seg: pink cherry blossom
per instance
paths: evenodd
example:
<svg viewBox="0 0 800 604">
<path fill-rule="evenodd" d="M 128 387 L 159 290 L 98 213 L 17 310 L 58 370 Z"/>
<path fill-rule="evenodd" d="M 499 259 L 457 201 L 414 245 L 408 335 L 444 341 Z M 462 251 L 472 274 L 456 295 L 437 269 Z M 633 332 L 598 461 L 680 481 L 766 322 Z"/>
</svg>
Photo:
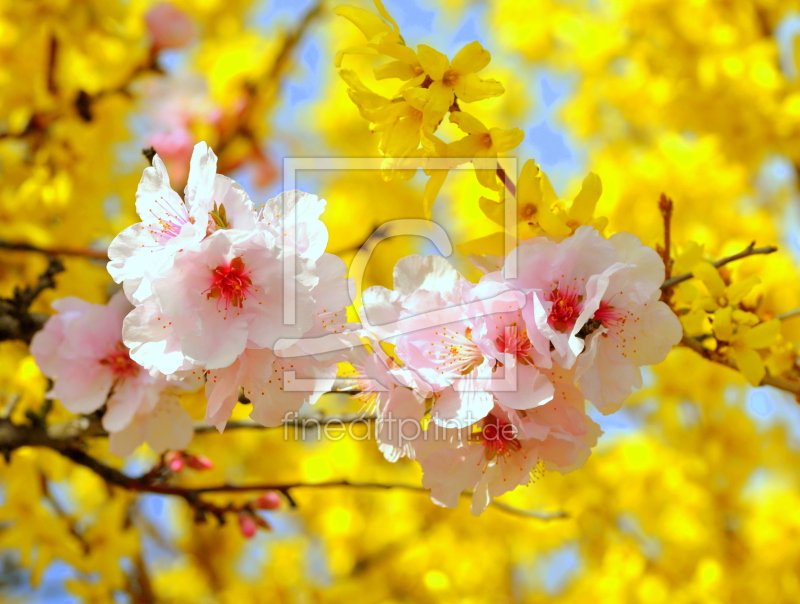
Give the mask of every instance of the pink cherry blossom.
<svg viewBox="0 0 800 604">
<path fill-rule="evenodd" d="M 348 361 L 353 367 L 354 371 L 346 375 L 339 389 L 353 389 L 360 392 L 352 398 L 363 402 L 362 412 L 374 412 L 376 416 L 375 434 L 380 450 L 388 461 L 394 462 L 404 456 L 414 458 L 413 442 L 421 432 L 421 423 L 426 411 L 426 401 L 432 394 L 431 388 L 414 372 L 398 364 L 395 359 L 385 354 L 377 343 L 373 343 L 372 347 L 376 352 L 369 352 L 365 347 L 357 348 L 350 353 Z"/>
<path fill-rule="evenodd" d="M 172 265 L 152 281 L 153 303 L 138 306 L 125 321 L 125 343 L 132 348 L 132 357 L 147 368 L 165 373 L 177 370 L 178 355 L 171 356 L 170 352 L 180 351 L 184 362 L 210 370 L 228 367 L 248 348 L 272 348 L 280 338 L 298 338 L 312 327 L 315 305 L 309 284 L 315 281 L 308 265 L 295 281 L 296 321 L 294 325 L 283 325 L 283 248 L 271 233 L 262 229 L 248 231 L 222 228 L 203 240 L 196 250 L 185 250 L 176 256 Z"/>
<path fill-rule="evenodd" d="M 316 339 L 337 334 L 345 334 L 357 328 L 358 324 L 347 323 L 345 308 L 352 300 L 352 282 L 345 278 L 346 267 L 340 259 L 329 254 L 323 254 L 316 263 L 317 279 L 315 286 L 305 295 L 304 304 L 311 303 L 311 326 L 298 337 L 291 337 L 284 328 L 280 351 L 269 346 L 262 348 L 248 346 L 231 365 L 206 371 L 206 394 L 209 399 L 205 421 L 222 431 L 238 399 L 239 386 L 252 404 L 251 418 L 265 426 L 278 426 L 298 411 L 305 404 L 313 404 L 323 394 L 332 390 L 339 362 L 345 361 L 352 345 L 343 340 L 337 341 L 340 345 L 330 352 L 319 352 L 314 346 Z M 282 311 L 282 305 L 276 304 L 271 311 L 278 317 Z M 202 378 L 202 371 L 192 370 L 191 374 L 195 379 Z"/>
<path fill-rule="evenodd" d="M 642 381 L 640 367 L 660 363 L 674 346 L 681 341 L 682 328 L 678 319 L 666 304 L 659 301 L 664 273 L 663 264 L 656 251 L 642 245 L 637 237 L 629 233 L 618 233 L 609 238 L 617 252 L 619 261 L 626 263 L 625 267 L 611 275 L 601 295 L 599 286 L 596 295 L 600 295 L 600 303 L 593 316 L 596 328 L 586 339 L 586 349 L 577 361 L 579 383 L 586 397 L 603 413 L 611 413 L 619 408 L 632 389 L 641 387 Z"/>
<path fill-rule="evenodd" d="M 557 243 L 543 238 L 528 240 L 517 249 L 520 270 L 517 278 L 504 280 L 508 285 L 522 291 L 528 301 L 522 312 L 528 334 L 538 333 L 544 336 L 531 339 L 532 347 L 543 356 L 550 347 L 553 359 L 566 369 L 578 365 L 577 375 L 587 397 L 604 413 L 617 410 L 632 388 L 641 386 L 640 366 L 660 362 L 681 337 L 681 328 L 678 320 L 665 304 L 659 301 L 661 283 L 664 276 L 663 262 L 655 251 L 646 247 L 633 235 L 621 233 L 606 239 L 591 227 L 581 227 L 571 236 Z M 501 272 L 486 274 L 484 280 L 503 280 Z"/>
<path fill-rule="evenodd" d="M 585 346 L 581 331 L 599 307 L 599 295 L 591 296 L 587 288 L 590 281 L 607 281 L 609 275 L 623 265 L 618 265 L 614 246 L 591 227 L 581 227 L 571 236 L 558 243 L 544 238 L 537 238 L 524 241 L 516 250 L 519 273 L 516 279 L 506 279 L 508 285 L 525 293 L 527 300 L 523 313 L 528 331 L 532 333 L 537 330 L 546 337 L 530 340 L 541 354 L 549 354 L 552 345 L 552 357 L 565 367 L 570 369 Z M 489 273 L 484 280 L 502 279 L 501 273 Z"/>
<path fill-rule="evenodd" d="M 186 250 L 197 250 L 201 242 L 223 224 L 227 228 L 250 230 L 255 227 L 256 216 L 252 203 L 242 188 L 229 178 L 216 174 L 216 157 L 205 143 L 197 143 L 192 156 L 189 179 L 183 200 L 170 186 L 170 181 L 163 161 L 156 155 L 153 159 L 153 166 L 145 170 L 136 195 L 136 209 L 142 221 L 123 230 L 112 242 L 109 248 L 108 271 L 117 283 L 122 283 L 127 296 L 137 304 L 152 298 L 152 281 L 170 268 L 177 254 Z"/>
<path fill-rule="evenodd" d="M 208 399 L 207 421 L 222 430 L 238 399 L 241 386 L 252 403 L 252 418 L 266 425 L 278 425 L 291 413 L 328 391 L 336 375 L 337 362 L 345 359 L 342 350 L 320 354 L 313 348 L 314 339 L 351 330 L 344 308 L 352 302 L 352 291 L 342 259 L 326 253 L 327 229 L 319 219 L 326 202 L 307 193 L 292 190 L 266 202 L 256 213 L 241 187 L 215 173 L 216 158 L 210 150 L 197 146 L 183 205 L 168 218 L 173 222 L 161 232 L 133 227 L 131 238 L 117 237 L 123 241 L 112 257 L 123 259 L 109 268 L 121 280 L 137 306 L 124 321 L 124 340 L 131 349 L 131 357 L 154 375 L 162 375 L 200 385 L 205 382 Z M 140 198 L 146 202 L 174 195 L 164 182 L 163 164 L 155 164 L 140 186 Z M 130 243 L 148 237 L 156 243 L 150 253 L 141 253 Z M 284 321 L 285 294 L 292 293 L 295 321 Z"/>
<path fill-rule="evenodd" d="M 33 339 L 31 350 L 42 371 L 55 381 L 49 396 L 58 400 L 73 413 L 90 413 L 106 405 L 101 424 L 111 435 L 110 448 L 115 454 L 126 455 L 146 440 L 157 453 L 170 448 L 184 448 L 192 438 L 193 428 L 191 420 L 178 401 L 177 394 L 181 386 L 151 376 L 131 358 L 122 341 L 123 318 L 132 307 L 121 292 L 113 296 L 108 305 L 92 304 L 76 298 L 65 298 L 52 303 L 57 313 Z"/>
<path fill-rule="evenodd" d="M 552 400 L 533 409 L 523 411 L 507 410 L 498 405 L 475 426 L 458 430 L 446 429 L 442 434 L 439 427 L 433 426 L 415 442 L 416 455 L 424 470 L 423 485 L 430 489 L 433 501 L 446 507 L 456 507 L 462 491 L 472 489 L 472 512 L 477 515 L 483 511 L 493 498 L 527 483 L 548 469 L 566 473 L 584 464 L 602 431 L 585 413 L 583 395 L 573 384 L 574 372 L 556 368 L 545 372 L 555 387 Z"/>
<path fill-rule="evenodd" d="M 395 289 L 371 288 L 364 292 L 364 322 L 375 337 L 397 343 L 396 355 L 409 370 L 413 371 L 437 393 L 432 419 L 443 425 L 464 427 L 485 417 L 496 405 L 496 396 L 519 408 L 532 408 L 551 399 L 553 388 L 538 370 L 537 360 L 549 367 L 550 354 L 540 355 L 529 347 L 511 352 L 511 346 L 497 342 L 506 332 L 515 333 L 514 319 L 520 320 L 519 309 L 525 298 L 500 281 L 490 279 L 474 285 L 461 277 L 444 258 L 411 256 L 401 260 L 395 267 Z M 520 336 L 527 341 L 527 336 L 520 327 Z M 523 379 L 520 384 L 505 377 Z"/>
</svg>

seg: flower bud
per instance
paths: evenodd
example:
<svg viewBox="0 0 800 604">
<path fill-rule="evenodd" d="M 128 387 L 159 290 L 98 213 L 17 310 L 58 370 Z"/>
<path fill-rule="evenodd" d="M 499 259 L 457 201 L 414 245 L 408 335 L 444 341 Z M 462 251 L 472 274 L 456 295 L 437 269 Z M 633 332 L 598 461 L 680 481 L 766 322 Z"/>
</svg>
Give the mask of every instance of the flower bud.
<svg viewBox="0 0 800 604">
<path fill-rule="evenodd" d="M 259 496 L 254 502 L 254 506 L 260 509 L 271 510 L 278 509 L 281 505 L 281 499 L 278 493 L 273 491 L 270 491 Z"/>
<path fill-rule="evenodd" d="M 257 524 L 253 515 L 248 512 L 244 511 L 238 515 L 239 524 L 242 535 L 248 539 L 253 537 L 257 531 Z"/>
<path fill-rule="evenodd" d="M 179 472 L 184 468 L 186 460 L 185 455 L 180 451 L 170 451 L 164 456 L 164 460 L 167 466 L 174 472 Z"/>
<path fill-rule="evenodd" d="M 213 468 L 213 463 L 208 457 L 203 456 L 187 455 L 186 459 L 188 466 L 196 470 L 208 470 Z"/>
</svg>

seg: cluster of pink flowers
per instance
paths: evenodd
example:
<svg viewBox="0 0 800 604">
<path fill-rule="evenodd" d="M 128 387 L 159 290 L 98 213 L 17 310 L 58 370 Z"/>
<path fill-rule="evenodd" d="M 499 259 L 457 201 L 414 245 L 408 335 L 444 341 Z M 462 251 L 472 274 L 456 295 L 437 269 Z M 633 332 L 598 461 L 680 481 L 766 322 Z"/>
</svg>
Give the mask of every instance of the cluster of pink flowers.
<svg viewBox="0 0 800 604">
<path fill-rule="evenodd" d="M 74 412 L 89 413 L 104 407 L 103 425 L 111 434 L 112 451 L 125 455 L 145 440 L 156 450 L 185 448 L 191 438 L 192 423 L 177 401 L 177 390 L 204 385 L 208 401 L 206 421 L 222 431 L 241 395 L 252 403 L 252 419 L 272 427 L 343 383 L 376 411 L 376 437 L 386 459 L 415 458 L 424 467 L 424 483 L 437 503 L 453 507 L 464 490 L 473 491 L 473 512 L 480 513 L 494 497 L 525 483 L 544 470 L 571 471 L 584 463 L 602 431 L 586 412 L 586 399 L 605 415 L 618 409 L 631 390 L 642 386 L 641 367 L 660 362 L 682 336 L 679 321 L 659 297 L 665 270 L 659 255 L 625 232 L 606 238 L 589 226 L 560 241 L 542 238 L 523 241 L 505 267 L 486 273 L 476 284 L 467 280 L 441 256 L 408 256 L 395 265 L 393 290 L 373 286 L 362 293 L 361 324 L 347 323 L 345 308 L 353 301 L 344 261 L 325 252 L 328 231 L 319 218 L 326 202 L 299 191 L 286 192 L 256 208 L 240 185 L 216 172 L 216 156 L 203 142 L 194 148 L 184 197 L 172 190 L 164 163 L 156 156 L 140 182 L 135 204 L 142 221 L 122 231 L 110 245 L 108 271 L 124 290 L 103 307 L 68 298 L 54 304 L 58 313 L 35 338 L 32 349 L 42 370 L 57 381 L 51 393 Z"/>
<path fill-rule="evenodd" d="M 71 410 L 83 414 L 106 406 L 102 424 L 112 435 L 112 450 L 124 455 L 130 452 L 131 431 L 158 450 L 185 448 L 194 429 L 188 420 L 162 417 L 172 409 L 175 389 L 205 386 L 208 402 L 206 421 L 222 430 L 241 394 L 252 403 L 252 419 L 268 426 L 279 425 L 287 415 L 330 390 L 344 353 L 297 354 L 305 339 L 349 329 L 344 309 L 352 302 L 344 261 L 325 252 L 328 231 L 319 218 L 326 202 L 299 191 L 284 193 L 256 209 L 244 190 L 228 177 L 216 174 L 216 155 L 202 142 L 194 148 L 187 187 L 183 199 L 171 187 L 165 166 L 157 155 L 145 171 L 136 196 L 136 209 L 142 221 L 122 231 L 110 245 L 108 271 L 124 288 L 106 308 L 67 298 L 53 305 L 58 312 L 34 340 L 33 352 L 44 373 L 57 380 L 52 394 Z M 293 293 L 295 321 L 284 321 L 284 295 Z M 159 432 L 153 434 L 153 418 L 160 417 Z M 288 265 L 295 269 L 290 279 L 283 279 Z M 113 446 L 124 437 L 126 445 Z"/>
<path fill-rule="evenodd" d="M 425 473 L 423 482 L 436 502 L 454 507 L 462 490 L 473 489 L 473 512 L 480 513 L 494 497 L 530 481 L 531 475 L 547 468 L 566 472 L 583 465 L 602 431 L 584 410 L 586 398 L 604 415 L 618 409 L 631 390 L 642 386 L 641 367 L 660 362 L 682 336 L 679 321 L 659 297 L 665 269 L 659 255 L 626 232 L 606 239 L 591 227 L 580 227 L 574 235 L 558 242 L 542 238 L 527 240 L 514 250 L 520 274 L 512 278 L 502 269 L 485 274 L 477 284 L 465 280 L 444 258 L 412 256 L 402 259 L 394 269 L 394 291 L 377 286 L 363 292 L 363 324 L 376 342 L 374 356 L 381 356 L 377 341 L 396 343 L 395 358 L 384 361 L 383 382 L 392 384 L 378 406 L 381 446 L 389 460 L 405 455 L 418 459 Z M 426 430 L 421 429 L 426 416 L 430 418 Z"/>
<path fill-rule="evenodd" d="M 194 431 L 193 421 L 180 404 L 178 394 L 185 384 L 152 376 L 130 357 L 129 350 L 122 342 L 122 327 L 124 318 L 133 308 L 121 292 L 112 297 L 108 305 L 92 304 L 74 297 L 57 300 L 53 305 L 58 314 L 50 319 L 44 328 L 35 335 L 30 348 L 41 370 L 55 382 L 48 396 L 58 400 L 73 413 L 89 414 L 105 407 L 101 426 L 110 433 L 110 451 L 121 456 L 127 456 L 145 441 L 158 453 L 173 449 L 184 449 L 192 439 Z"/>
</svg>

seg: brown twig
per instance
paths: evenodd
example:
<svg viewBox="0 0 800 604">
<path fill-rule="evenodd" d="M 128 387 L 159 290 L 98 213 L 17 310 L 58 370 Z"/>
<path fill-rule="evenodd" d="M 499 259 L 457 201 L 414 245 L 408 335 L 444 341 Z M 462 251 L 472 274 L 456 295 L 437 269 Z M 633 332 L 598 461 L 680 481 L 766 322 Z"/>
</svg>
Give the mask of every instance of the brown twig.
<svg viewBox="0 0 800 604">
<path fill-rule="evenodd" d="M 301 428 L 305 430 L 318 429 L 329 429 L 335 426 L 342 426 L 359 422 L 368 423 L 375 421 L 375 416 L 367 416 L 360 414 L 347 414 L 333 417 L 301 417 L 284 422 L 281 426 L 269 428 L 250 420 L 229 421 L 225 427 L 225 431 L 248 429 L 254 429 Z M 197 423 L 195 426 L 195 433 L 200 434 L 213 432 L 217 432 L 217 428 L 203 423 Z"/>
<path fill-rule="evenodd" d="M 50 256 L 76 256 L 99 260 L 108 261 L 108 256 L 106 252 L 88 249 L 51 248 L 49 249 L 41 248 L 30 244 L 17 242 L 11 242 L 0 240 L 0 249 L 15 251 L 21 251 L 38 253 Z"/>
<path fill-rule="evenodd" d="M 506 188 L 511 196 L 515 199 L 517 194 L 517 189 L 516 185 L 508 174 L 502 166 L 498 163 L 496 171 L 497 175 L 501 182 Z"/>
<path fill-rule="evenodd" d="M 704 358 L 717 364 L 725 366 L 738 371 L 736 363 L 731 359 L 715 351 L 706 349 L 698 339 L 684 335 L 681 341 L 681 344 L 691 349 L 699 354 Z M 800 396 L 800 382 L 767 374 L 762 380 L 760 385 L 767 385 Z"/>
<path fill-rule="evenodd" d="M 75 521 L 61 505 L 51 492 L 49 486 L 48 479 L 44 474 L 39 472 L 40 487 L 43 497 L 49 502 L 56 514 L 65 522 L 67 529 L 76 539 L 80 543 L 84 554 L 88 554 L 91 548 L 89 544 L 81 533 L 77 530 L 77 526 Z"/>
<path fill-rule="evenodd" d="M 292 506 L 296 505 L 291 492 L 297 489 L 357 488 L 362 489 L 399 489 L 423 492 L 428 491 L 421 486 L 404 484 L 369 482 L 355 482 L 344 479 L 317 483 L 294 482 L 290 483 L 238 485 L 224 484 L 201 487 L 188 487 L 160 482 L 153 480 L 149 472 L 137 477 L 129 476 L 91 456 L 79 448 L 80 443 L 77 438 L 59 439 L 51 437 L 46 426 L 33 424 L 27 425 L 16 424 L 3 418 L 0 422 L 0 448 L 8 457 L 15 449 L 25 446 L 45 447 L 55 451 L 77 464 L 89 469 L 111 485 L 135 492 L 144 492 L 183 498 L 195 511 L 197 520 L 202 521 L 210 514 L 223 523 L 227 514 L 252 511 L 251 504 L 218 506 L 200 496 L 211 493 L 240 493 L 273 491 L 281 493 Z M 496 507 L 509 513 L 546 521 L 568 517 L 564 512 L 544 513 L 518 509 L 496 501 Z"/>
<path fill-rule="evenodd" d="M 281 78 L 285 73 L 290 62 L 291 56 L 305 33 L 316 18 L 321 14 L 323 6 L 323 0 L 319 0 L 302 17 L 294 29 L 287 33 L 282 45 L 265 77 L 260 82 L 250 82 L 245 85 L 246 96 L 243 107 L 237 116 L 236 121 L 219 140 L 215 148 L 216 154 L 221 158 L 227 149 L 240 137 L 247 141 L 254 151 L 260 153 L 257 140 L 250 125 L 256 110 L 256 98 L 265 88 L 272 101 L 275 97 L 274 92 L 278 90 Z M 228 167 L 221 159 L 219 171 L 224 172 L 228 171 Z"/>
<path fill-rule="evenodd" d="M 671 249 L 671 223 L 674 205 L 672 200 L 662 192 L 659 202 L 659 209 L 663 218 L 664 238 L 664 247 L 661 251 L 665 269 L 665 280 L 669 280 L 671 276 L 671 270 L 672 264 L 670 251 Z"/>
<path fill-rule="evenodd" d="M 15 288 L 12 298 L 0 298 L 0 341 L 9 340 L 21 340 L 29 343 L 36 331 L 41 329 L 47 319 L 47 315 L 34 314 L 29 312 L 30 307 L 38 296 L 46 289 L 55 287 L 55 276 L 64 270 L 63 265 L 59 259 L 50 256 L 48 266 L 44 273 L 39 276 L 37 283 L 23 289 Z"/>
<path fill-rule="evenodd" d="M 717 268 L 738 260 L 755 255 L 768 255 L 778 251 L 778 248 L 774 246 L 767 246 L 760 248 L 755 248 L 755 242 L 752 242 L 747 248 L 736 254 L 722 258 L 712 263 Z M 670 288 L 680 283 L 691 279 L 694 275 L 691 273 L 687 273 L 665 280 L 661 287 L 662 290 Z"/>
</svg>

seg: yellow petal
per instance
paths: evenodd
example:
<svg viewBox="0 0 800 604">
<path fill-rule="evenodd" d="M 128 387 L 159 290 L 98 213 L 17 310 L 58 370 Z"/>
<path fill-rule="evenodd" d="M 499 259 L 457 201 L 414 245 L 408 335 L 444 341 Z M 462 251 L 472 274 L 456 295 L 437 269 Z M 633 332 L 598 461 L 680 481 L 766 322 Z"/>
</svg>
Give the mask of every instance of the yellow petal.
<svg viewBox="0 0 800 604">
<path fill-rule="evenodd" d="M 429 75 L 432 80 L 437 81 L 442 81 L 445 72 L 450 66 L 449 61 L 445 55 L 434 49 L 426 45 L 418 45 L 417 56 L 420 63 L 425 72 Z"/>
<path fill-rule="evenodd" d="M 533 160 L 528 160 L 524 164 L 519 176 L 517 197 L 519 206 L 523 208 L 529 207 L 529 211 L 544 231 L 553 236 L 567 236 L 571 234 L 571 229 L 557 216 L 551 211 L 550 206 L 556 195 L 546 177 Z M 545 196 L 550 197 L 549 201 Z"/>
<path fill-rule="evenodd" d="M 495 223 L 501 226 L 504 226 L 504 204 L 499 201 L 496 201 L 482 196 L 479 200 L 479 207 L 488 218 Z"/>
<path fill-rule="evenodd" d="M 728 306 L 726 307 L 717 309 L 714 313 L 713 331 L 716 338 L 723 341 L 730 342 L 733 338 L 732 312 L 732 308 Z"/>
<path fill-rule="evenodd" d="M 344 56 L 348 54 L 355 54 L 374 55 L 378 52 L 373 48 L 364 46 L 362 47 L 351 47 L 343 49 L 337 52 L 335 56 L 334 63 L 335 67 L 340 67 Z"/>
<path fill-rule="evenodd" d="M 413 66 L 419 66 L 419 61 L 414 50 L 401 43 L 385 41 L 378 45 L 378 49 L 380 53 Z"/>
<path fill-rule="evenodd" d="M 530 204 L 536 207 L 541 203 L 541 191 L 539 179 L 540 170 L 533 160 L 527 160 L 524 164 L 520 172 L 518 179 L 518 185 L 517 198 L 518 202 L 521 206 Z"/>
<path fill-rule="evenodd" d="M 508 151 L 517 147 L 524 140 L 524 132 L 518 128 L 507 129 L 491 128 L 490 131 L 492 141 L 492 145 L 495 151 L 499 153 Z"/>
<path fill-rule="evenodd" d="M 774 319 L 760 324 L 752 328 L 745 333 L 743 340 L 746 346 L 756 349 L 766 348 L 776 342 L 780 333 L 781 325 L 779 319 Z"/>
<path fill-rule="evenodd" d="M 391 133 L 391 136 L 386 146 L 385 154 L 390 157 L 404 157 L 418 148 L 420 141 L 420 131 L 421 121 L 414 116 L 408 116 L 400 119 L 394 127 Z"/>
<path fill-rule="evenodd" d="M 482 79 L 473 73 L 459 76 L 455 82 L 454 89 L 459 99 L 467 103 L 474 102 L 502 95 L 505 91 L 503 85 L 498 81 L 491 79 Z"/>
<path fill-rule="evenodd" d="M 378 35 L 392 32 L 392 28 L 378 16 L 366 10 L 355 7 L 343 5 L 334 8 L 334 13 L 351 21 L 355 26 L 359 28 L 368 40 L 373 40 Z"/>
<path fill-rule="evenodd" d="M 410 80 L 416 76 L 416 72 L 413 66 L 401 61 L 392 61 L 375 69 L 374 73 L 377 80 L 394 78 L 404 80 Z"/>
<path fill-rule="evenodd" d="M 693 310 L 688 313 L 680 317 L 686 335 L 691 336 L 695 336 L 700 335 L 706 332 L 707 314 L 700 310 Z"/>
<path fill-rule="evenodd" d="M 421 86 L 427 77 L 427 76 L 423 71 L 412 79 L 406 82 L 399 88 L 398 92 L 402 92 L 407 89 L 414 88 Z M 420 89 L 423 90 L 428 90 L 426 89 Z"/>
<path fill-rule="evenodd" d="M 573 231 L 554 213 L 550 209 L 540 208 L 539 214 L 537 214 L 540 227 L 547 233 L 553 236 L 564 237 L 569 236 Z"/>
<path fill-rule="evenodd" d="M 733 305 L 739 304 L 750 292 L 760 281 L 760 280 L 757 276 L 753 275 L 741 281 L 731 284 L 727 289 L 727 298 L 730 304 Z"/>
<path fill-rule="evenodd" d="M 382 0 L 373 0 L 376 7 L 380 15 L 387 21 L 391 24 L 395 32 L 399 33 L 399 27 L 396 22 L 390 14 L 385 8 L 381 1 Z"/>
<path fill-rule="evenodd" d="M 491 54 L 477 41 L 473 41 L 462 48 L 454 57 L 452 61 L 451 67 L 454 72 L 461 74 L 477 73 L 486 67 L 489 63 L 491 59 Z"/>
<path fill-rule="evenodd" d="M 432 208 L 439 193 L 449 173 L 449 170 L 434 170 L 426 184 L 423 196 L 423 209 L 425 219 L 431 220 L 432 212 Z"/>
<path fill-rule="evenodd" d="M 597 202 L 602 194 L 602 185 L 599 177 L 595 174 L 590 172 L 586 177 L 583 182 L 581 190 L 575 198 L 568 213 L 569 219 L 574 221 L 582 225 L 587 224 L 592 218 Z"/>
<path fill-rule="evenodd" d="M 759 317 L 754 313 L 735 308 L 733 311 L 733 321 L 740 325 L 745 325 L 751 327 L 757 325 L 760 321 Z"/>
<path fill-rule="evenodd" d="M 448 144 L 448 149 L 447 153 L 448 157 L 458 158 L 462 158 L 467 161 L 471 160 L 483 150 L 486 148 L 482 146 L 483 135 L 477 134 L 470 134 L 457 141 Z"/>
<path fill-rule="evenodd" d="M 706 286 L 711 294 L 715 299 L 724 297 L 726 293 L 726 286 L 717 269 L 710 263 L 706 261 L 701 261 L 694 267 L 693 275 L 701 280 Z"/>
<path fill-rule="evenodd" d="M 376 106 L 373 108 L 361 104 L 360 108 L 363 108 L 362 114 L 373 123 L 377 125 L 388 125 L 395 124 L 399 119 L 413 114 L 415 111 L 409 104 L 404 102 L 394 103 L 390 102 L 382 106 Z M 355 103 L 355 93 L 352 91 L 348 91 Z"/>
<path fill-rule="evenodd" d="M 464 132 L 468 134 L 488 133 L 489 129 L 475 117 L 463 111 L 457 111 L 450 114 L 450 122 L 455 124 Z"/>
<path fill-rule="evenodd" d="M 402 95 L 411 107 L 418 111 L 422 111 L 429 100 L 430 94 L 427 89 L 417 88 L 403 90 Z"/>
<path fill-rule="evenodd" d="M 339 74 L 349 87 L 348 94 L 352 100 L 360 109 L 373 110 L 384 108 L 392 104 L 390 100 L 369 90 L 361 81 L 354 71 L 346 69 L 341 69 Z M 375 121 L 372 117 L 366 118 Z"/>
<path fill-rule="evenodd" d="M 441 158 L 448 157 L 448 144 L 438 137 L 431 133 L 423 131 L 423 136 L 421 140 L 422 147 L 432 156 L 437 156 Z"/>
<path fill-rule="evenodd" d="M 473 163 L 475 167 L 475 172 L 479 182 L 485 187 L 494 190 L 500 189 L 502 185 L 499 182 L 497 176 L 497 153 L 490 149 L 480 149 L 474 156 Z"/>
<path fill-rule="evenodd" d="M 753 386 L 759 386 L 764 377 L 766 372 L 763 360 L 757 352 L 748 348 L 738 348 L 731 351 L 733 357 L 739 370 L 748 382 Z"/>
<path fill-rule="evenodd" d="M 429 99 L 423 110 L 423 124 L 427 132 L 431 132 L 435 131 L 441 121 L 447 113 L 454 99 L 452 90 L 445 86 L 440 82 L 435 82 L 428 88 L 429 94 Z"/>
</svg>

